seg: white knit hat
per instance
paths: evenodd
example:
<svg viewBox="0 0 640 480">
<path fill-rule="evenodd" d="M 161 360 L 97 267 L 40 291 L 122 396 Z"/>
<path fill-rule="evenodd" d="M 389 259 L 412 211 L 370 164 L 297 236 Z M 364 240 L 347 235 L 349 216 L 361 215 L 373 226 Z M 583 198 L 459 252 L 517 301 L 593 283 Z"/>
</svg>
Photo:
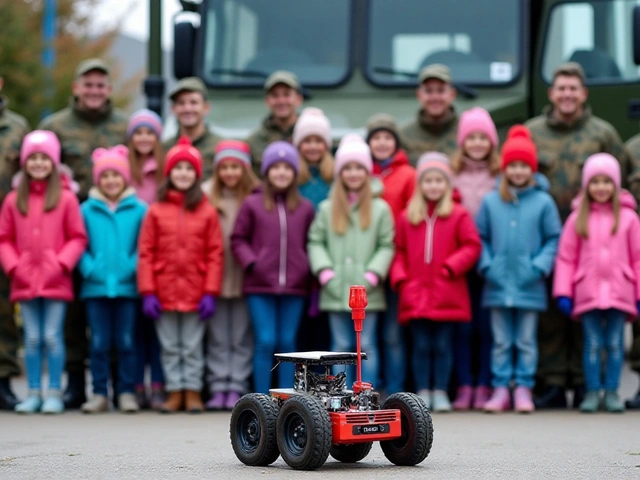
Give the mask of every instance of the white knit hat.
<svg viewBox="0 0 640 480">
<path fill-rule="evenodd" d="M 341 141 L 335 156 L 334 175 L 338 176 L 342 169 L 350 162 L 355 162 L 361 164 L 370 174 L 373 169 L 373 164 L 370 149 L 364 139 L 356 134 L 352 133 L 345 136 Z"/>
<path fill-rule="evenodd" d="M 320 109 L 312 107 L 308 107 L 302 111 L 297 121 L 293 131 L 293 144 L 297 149 L 301 142 L 307 137 L 311 135 L 316 135 L 323 139 L 328 149 L 331 148 L 332 140 L 331 141 L 330 123 L 328 119 Z"/>
</svg>

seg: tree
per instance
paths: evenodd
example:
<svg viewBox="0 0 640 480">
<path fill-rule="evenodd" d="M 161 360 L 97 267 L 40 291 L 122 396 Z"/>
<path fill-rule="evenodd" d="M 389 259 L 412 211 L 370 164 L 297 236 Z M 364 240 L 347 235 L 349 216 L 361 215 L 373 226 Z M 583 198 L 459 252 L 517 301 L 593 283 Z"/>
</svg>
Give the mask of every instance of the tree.
<svg viewBox="0 0 640 480">
<path fill-rule="evenodd" d="M 57 0 L 57 37 L 55 41 L 56 55 L 56 66 L 51 76 L 42 63 L 42 53 L 45 45 L 41 36 L 44 0 L 13 0 L 0 2 L 0 24 L 2 28 L 0 39 L 0 75 L 5 79 L 3 92 L 10 100 L 10 108 L 25 116 L 33 127 L 37 124 L 46 110 L 55 111 L 68 106 L 76 67 L 79 62 L 86 58 L 101 57 L 114 66 L 114 80 L 118 77 L 117 64 L 113 59 L 108 57 L 108 52 L 118 32 L 117 27 L 97 35 L 91 29 L 91 11 L 101 0 Z M 131 85 L 128 90 L 119 90 L 114 100 L 120 106 L 126 106 L 130 98 L 132 91 Z"/>
</svg>

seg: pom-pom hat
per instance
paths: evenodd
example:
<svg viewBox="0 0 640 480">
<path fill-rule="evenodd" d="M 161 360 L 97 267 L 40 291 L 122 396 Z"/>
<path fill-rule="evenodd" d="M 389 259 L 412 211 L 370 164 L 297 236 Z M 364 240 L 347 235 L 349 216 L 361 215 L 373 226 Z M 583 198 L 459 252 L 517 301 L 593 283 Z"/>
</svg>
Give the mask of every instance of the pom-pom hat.
<svg viewBox="0 0 640 480">
<path fill-rule="evenodd" d="M 518 161 L 523 162 L 530 166 L 534 172 L 538 170 L 537 151 L 536 146 L 532 140 L 529 129 L 523 125 L 514 125 L 508 132 L 507 138 L 502 148 L 502 162 L 501 169 L 504 171 L 508 164 Z"/>
<path fill-rule="evenodd" d="M 128 148 L 123 145 L 118 145 L 107 149 L 101 148 L 96 149 L 92 154 L 93 170 L 93 178 L 94 184 L 98 185 L 101 174 L 108 170 L 113 170 L 122 175 L 126 182 L 130 183 L 130 170 L 128 158 Z"/>
<path fill-rule="evenodd" d="M 191 164 L 195 170 L 197 178 L 202 177 L 202 157 L 197 148 L 193 147 L 190 139 L 183 135 L 179 139 L 175 146 L 170 149 L 169 150 L 166 155 L 164 173 L 167 177 L 171 171 L 179 161 L 185 161 Z"/>
</svg>

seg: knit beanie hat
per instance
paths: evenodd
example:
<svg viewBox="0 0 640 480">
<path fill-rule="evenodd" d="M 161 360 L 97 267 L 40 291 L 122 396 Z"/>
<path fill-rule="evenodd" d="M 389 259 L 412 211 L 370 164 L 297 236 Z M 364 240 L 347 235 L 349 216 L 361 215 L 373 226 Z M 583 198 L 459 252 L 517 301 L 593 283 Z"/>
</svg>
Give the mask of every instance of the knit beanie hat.
<svg viewBox="0 0 640 480">
<path fill-rule="evenodd" d="M 537 153 L 537 149 L 531 138 L 530 130 L 525 125 L 514 125 L 508 132 L 507 138 L 502 149 L 502 162 L 501 169 L 504 170 L 509 163 L 520 161 L 529 165 L 534 172 L 538 170 Z"/>
<path fill-rule="evenodd" d="M 495 125 L 488 111 L 480 107 L 475 107 L 462 113 L 460 117 L 457 140 L 458 147 L 462 147 L 464 141 L 472 132 L 480 132 L 485 134 L 490 139 L 491 143 L 494 148 L 498 146 L 498 137 Z"/>
<path fill-rule="evenodd" d="M 93 164 L 93 181 L 97 186 L 102 173 L 108 170 L 113 170 L 120 174 L 125 180 L 127 184 L 130 182 L 130 170 L 128 156 L 129 151 L 127 147 L 123 145 L 118 145 L 107 149 L 101 148 L 94 150 L 91 157 Z"/>
<path fill-rule="evenodd" d="M 170 149 L 169 150 L 166 155 L 164 172 L 165 176 L 168 176 L 171 170 L 181 161 L 189 162 L 193 167 L 195 169 L 197 178 L 202 177 L 202 157 L 197 148 L 193 147 L 190 139 L 183 135 L 179 139 L 175 146 Z"/>
<path fill-rule="evenodd" d="M 130 138 L 137 129 L 144 126 L 151 129 L 159 139 L 162 137 L 162 121 L 159 115 L 152 111 L 147 109 L 140 109 L 132 114 L 129 120 L 127 131 L 127 138 Z"/>
<path fill-rule="evenodd" d="M 422 154 L 419 158 L 417 164 L 417 180 L 419 183 L 425 173 L 431 170 L 438 170 L 445 176 L 450 184 L 452 183 L 453 173 L 449 165 L 449 159 L 444 153 L 432 151 Z"/>
<path fill-rule="evenodd" d="M 373 169 L 373 163 L 370 149 L 366 142 L 358 134 L 352 133 L 345 136 L 341 141 L 335 155 L 334 175 L 338 176 L 343 168 L 350 162 L 356 162 L 365 168 L 370 175 Z"/>
<path fill-rule="evenodd" d="M 366 124 L 367 132 L 366 141 L 369 143 L 371 136 L 375 133 L 382 130 L 387 131 L 395 137 L 396 143 L 396 147 L 399 148 L 400 146 L 398 130 L 395 118 L 389 114 L 383 113 L 378 113 L 369 118 Z"/>
<path fill-rule="evenodd" d="M 232 160 L 241 164 L 247 168 L 251 168 L 251 163 L 250 146 L 246 142 L 235 140 L 221 140 L 216 146 L 213 164 L 215 170 L 223 160 Z"/>
<path fill-rule="evenodd" d="M 301 142 L 307 137 L 311 135 L 317 135 L 324 141 L 328 148 L 331 148 L 332 142 L 330 128 L 330 122 L 321 109 L 309 107 L 302 111 L 295 125 L 292 138 L 293 144 L 298 149 Z"/>
<path fill-rule="evenodd" d="M 49 157 L 56 166 L 60 165 L 61 146 L 57 137 L 53 132 L 45 130 L 35 130 L 24 137 L 21 148 L 20 159 L 20 165 L 23 167 L 28 157 L 35 153 L 42 153 Z"/>
<path fill-rule="evenodd" d="M 607 153 L 598 153 L 588 157 L 584 165 L 582 172 L 582 188 L 586 189 L 590 181 L 597 175 L 604 175 L 612 180 L 618 190 L 621 188 L 621 175 L 619 162 L 611 155 Z"/>
<path fill-rule="evenodd" d="M 285 141 L 276 141 L 268 145 L 263 154 L 261 168 L 261 174 L 265 176 L 270 167 L 279 162 L 284 162 L 290 165 L 297 175 L 300 161 L 298 152 L 291 144 Z"/>
</svg>

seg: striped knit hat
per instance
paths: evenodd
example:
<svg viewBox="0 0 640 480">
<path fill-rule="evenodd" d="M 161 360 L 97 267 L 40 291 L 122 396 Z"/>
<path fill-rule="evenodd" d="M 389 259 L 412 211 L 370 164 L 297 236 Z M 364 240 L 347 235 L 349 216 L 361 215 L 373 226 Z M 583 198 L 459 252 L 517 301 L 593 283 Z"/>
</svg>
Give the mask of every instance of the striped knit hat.
<svg viewBox="0 0 640 480">
<path fill-rule="evenodd" d="M 449 165 L 449 161 L 447 156 L 440 152 L 426 152 L 419 157 L 417 165 L 417 179 L 419 183 L 423 176 L 427 171 L 434 170 L 440 171 L 447 179 L 452 184 L 453 173 Z"/>
<path fill-rule="evenodd" d="M 128 158 L 128 148 L 123 145 L 118 145 L 107 149 L 103 148 L 99 148 L 94 151 L 92 155 L 93 167 L 93 178 L 94 184 L 98 185 L 101 174 L 108 170 L 113 170 L 123 176 L 127 184 L 130 182 L 130 170 Z"/>
<path fill-rule="evenodd" d="M 159 140 L 162 136 L 162 121 L 159 115 L 152 111 L 147 109 L 140 109 L 132 114 L 129 120 L 127 131 L 127 138 L 130 138 L 137 129 L 144 126 L 150 128 L 156 135 Z"/>
<path fill-rule="evenodd" d="M 247 168 L 251 168 L 251 163 L 250 146 L 246 142 L 235 140 L 223 140 L 217 143 L 215 150 L 215 154 L 213 162 L 214 169 L 216 169 L 223 160 L 229 160 L 238 162 Z"/>
</svg>

